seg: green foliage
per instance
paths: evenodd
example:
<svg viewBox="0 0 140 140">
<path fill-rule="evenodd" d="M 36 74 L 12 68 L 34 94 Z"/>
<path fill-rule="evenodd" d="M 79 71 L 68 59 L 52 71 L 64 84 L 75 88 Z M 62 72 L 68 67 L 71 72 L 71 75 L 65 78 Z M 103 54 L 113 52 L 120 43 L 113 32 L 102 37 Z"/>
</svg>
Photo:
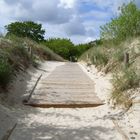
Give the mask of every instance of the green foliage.
<svg viewBox="0 0 140 140">
<path fill-rule="evenodd" d="M 80 55 L 93 46 L 90 44 L 83 44 L 75 45 L 70 41 L 72 40 L 67 39 L 53 38 L 52 39 L 46 40 L 44 43 L 46 46 L 47 47 L 54 51 L 56 53 L 61 56 L 65 59 L 72 61 L 76 61 Z"/>
<path fill-rule="evenodd" d="M 77 57 L 79 57 L 86 51 L 92 47 L 92 44 L 80 44 L 75 46 L 77 50 Z"/>
<path fill-rule="evenodd" d="M 130 2 L 130 3 L 126 5 L 122 5 L 119 9 L 120 10 L 120 14 L 108 23 L 101 27 L 101 39 L 98 45 L 97 46 L 90 49 L 85 53 L 81 56 L 81 60 L 85 60 L 88 64 L 90 59 L 93 64 L 97 66 L 101 71 L 101 67 L 105 73 L 110 72 L 116 73 L 113 76 L 113 90 L 111 96 L 113 100 L 116 105 L 123 105 L 126 107 L 130 107 L 132 103 L 132 99 L 131 98 L 133 93 L 130 93 L 128 90 L 139 87 L 140 86 L 139 59 L 140 55 L 139 54 L 139 40 L 138 36 L 140 36 L 140 9 L 132 2 Z M 124 60 L 124 54 L 126 51 L 129 55 L 129 63 L 124 69 L 124 65 L 127 65 L 123 62 Z M 88 60 L 87 57 L 88 54 L 89 58 Z M 132 68 L 136 66 L 136 69 Z M 90 42 L 93 43 L 95 42 Z"/>
<path fill-rule="evenodd" d="M 119 43 L 124 40 L 128 37 L 132 37 L 135 36 L 140 35 L 140 11 L 133 2 L 131 2 L 127 5 L 124 4 L 122 7 L 118 8 L 120 9 L 120 15 L 117 17 L 111 20 L 111 22 L 110 22 L 105 25 L 101 27 L 101 37 L 105 39 L 112 39 L 116 42 L 114 43 Z"/>
<path fill-rule="evenodd" d="M 3 89 L 4 88 L 11 82 L 12 78 L 12 66 L 9 64 L 7 59 L 6 58 L 2 58 L 2 55 L 0 58 L 0 85 Z"/>
<path fill-rule="evenodd" d="M 45 30 L 42 29 L 42 25 L 40 24 L 35 23 L 31 21 L 27 21 L 23 22 L 17 22 L 11 23 L 8 25 L 4 27 L 7 29 L 7 37 L 8 35 L 12 35 L 12 34 L 17 36 L 20 37 L 27 37 L 35 41 L 39 42 L 44 40 L 44 38 Z"/>
<path fill-rule="evenodd" d="M 77 49 L 75 48 L 73 43 L 68 39 L 65 39 L 56 38 L 52 39 L 46 40 L 44 44 L 49 48 L 59 55 L 63 57 L 65 59 L 70 60 L 70 56 L 72 58 L 73 56 L 74 58 L 76 53 L 77 55 Z"/>
</svg>

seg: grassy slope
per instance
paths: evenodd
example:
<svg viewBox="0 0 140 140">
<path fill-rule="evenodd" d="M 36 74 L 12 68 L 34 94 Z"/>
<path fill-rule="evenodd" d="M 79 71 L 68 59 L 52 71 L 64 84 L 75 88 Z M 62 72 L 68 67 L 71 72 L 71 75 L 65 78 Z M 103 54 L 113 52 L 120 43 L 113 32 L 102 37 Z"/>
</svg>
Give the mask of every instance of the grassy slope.
<svg viewBox="0 0 140 140">
<path fill-rule="evenodd" d="M 43 60 L 48 60 L 61 61 L 65 61 L 63 58 L 58 55 L 48 48 L 33 41 L 26 38 L 24 38 L 12 37 L 8 39 L 1 37 L 0 40 L 0 88 L 3 88 L 7 86 L 9 82 L 13 79 L 13 75 L 16 74 L 16 71 L 24 70 L 31 65 L 37 66 L 37 62 Z"/>
<path fill-rule="evenodd" d="M 130 106 L 131 102 L 131 98 L 135 92 L 130 92 L 130 90 L 135 90 L 135 89 L 140 87 L 140 37 L 137 38 L 130 39 L 130 38 L 126 41 L 122 43 L 119 45 L 114 46 L 111 42 L 105 42 L 102 46 L 94 47 L 90 49 L 86 52 L 80 57 L 79 61 L 84 61 L 88 63 L 94 64 L 99 70 L 101 70 L 106 73 L 110 72 L 113 73 L 113 78 L 112 82 L 113 86 L 113 90 L 112 92 L 111 99 L 113 99 L 115 105 L 116 104 L 123 105 L 126 107 Z M 124 64 L 124 54 L 125 52 L 129 53 L 129 59 L 130 57 L 129 64 L 130 65 L 126 66 Z M 88 58 L 87 56 L 89 56 L 89 60 Z"/>
</svg>

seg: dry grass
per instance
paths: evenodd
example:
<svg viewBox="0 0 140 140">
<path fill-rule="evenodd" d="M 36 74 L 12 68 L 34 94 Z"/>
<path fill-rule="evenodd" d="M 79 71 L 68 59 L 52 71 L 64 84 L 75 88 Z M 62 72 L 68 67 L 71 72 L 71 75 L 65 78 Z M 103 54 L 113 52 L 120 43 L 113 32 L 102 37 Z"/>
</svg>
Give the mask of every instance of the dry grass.
<svg viewBox="0 0 140 140">
<path fill-rule="evenodd" d="M 7 39 L 3 37 L 1 38 L 0 39 L 0 86 L 2 87 L 6 87 L 11 81 L 12 77 L 16 74 L 17 71 L 23 71 L 31 65 L 36 66 L 37 66 L 37 62 L 41 60 L 51 60 L 60 61 L 64 61 L 64 59 L 58 55 L 56 54 L 48 48 L 46 48 L 46 46 L 41 45 L 33 41 L 26 38 L 19 38 L 14 36 L 10 36 L 12 37 Z"/>
<path fill-rule="evenodd" d="M 127 95 L 127 91 L 136 87 L 139 87 L 140 77 L 140 37 L 136 37 L 138 38 L 130 38 L 124 42 L 118 45 L 114 45 L 112 42 L 108 41 L 104 42 L 102 46 L 93 47 L 83 54 L 79 60 L 80 62 L 80 60 L 84 61 L 88 63 L 87 55 L 89 56 L 90 62 L 96 66 L 97 66 L 98 69 L 103 71 L 106 73 L 110 72 L 114 74 L 112 83 L 114 88 L 113 89 L 111 96 L 111 98 L 114 102 L 116 105 L 120 105 L 129 106 L 131 103 L 131 96 L 133 95 Z M 125 68 L 124 59 L 124 52 L 130 53 L 129 54 L 129 64 Z"/>
<path fill-rule="evenodd" d="M 127 90 L 134 88 L 135 88 L 139 87 L 140 83 L 140 76 L 136 71 L 134 68 L 129 68 L 123 71 L 121 71 L 121 73 L 114 74 L 112 84 L 113 82 L 113 90 L 111 96 L 111 98 L 115 104 L 121 105 L 125 105 L 123 106 L 128 107 L 131 103 L 131 96 L 133 95 L 129 95 L 127 92 Z"/>
</svg>

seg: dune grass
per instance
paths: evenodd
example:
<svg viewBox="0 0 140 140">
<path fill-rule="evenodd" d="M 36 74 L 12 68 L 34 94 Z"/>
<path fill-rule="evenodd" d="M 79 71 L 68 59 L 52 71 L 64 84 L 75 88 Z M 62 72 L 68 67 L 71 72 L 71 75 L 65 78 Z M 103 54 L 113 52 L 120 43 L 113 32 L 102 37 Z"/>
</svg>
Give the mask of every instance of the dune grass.
<svg viewBox="0 0 140 140">
<path fill-rule="evenodd" d="M 46 60 L 65 61 L 63 58 L 56 54 L 51 50 L 45 46 L 44 46 L 26 38 L 20 38 L 13 36 L 12 36 L 8 38 L 1 37 L 0 40 L 0 87 L 5 88 L 7 87 L 10 82 L 11 82 L 15 74 L 16 76 L 17 71 L 23 71 L 31 65 L 36 66 L 37 62 L 39 61 Z"/>
<path fill-rule="evenodd" d="M 136 37 L 138 38 L 127 38 L 129 39 L 125 41 L 120 44 L 116 45 L 111 42 L 107 41 L 103 42 L 103 44 L 99 46 L 95 46 L 91 48 L 87 51 L 80 57 L 79 61 L 82 61 L 80 60 L 87 62 L 88 64 L 90 59 L 90 63 L 95 65 L 97 68 L 97 69 L 101 70 L 106 73 L 110 73 L 109 72 L 113 74 L 113 81 L 112 79 L 113 90 L 110 97 L 113 101 L 115 104 L 120 105 L 128 106 L 129 103 L 130 105 L 131 97 L 133 95 L 128 95 L 127 92 L 130 89 L 136 88 L 140 86 L 140 37 Z M 125 67 L 124 58 L 124 54 L 126 51 L 129 55 L 129 64 L 126 66 Z M 87 60 L 87 56 L 89 57 Z"/>
<path fill-rule="evenodd" d="M 116 103 L 114 104 L 125 105 L 123 106 L 128 107 L 130 104 L 131 99 L 131 95 L 129 95 L 126 91 L 133 88 L 137 88 L 139 86 L 140 82 L 140 74 L 136 72 L 135 68 L 129 68 L 124 70 L 119 73 L 115 73 L 113 76 L 112 85 L 113 83 L 113 90 L 111 96 L 112 100 Z"/>
</svg>

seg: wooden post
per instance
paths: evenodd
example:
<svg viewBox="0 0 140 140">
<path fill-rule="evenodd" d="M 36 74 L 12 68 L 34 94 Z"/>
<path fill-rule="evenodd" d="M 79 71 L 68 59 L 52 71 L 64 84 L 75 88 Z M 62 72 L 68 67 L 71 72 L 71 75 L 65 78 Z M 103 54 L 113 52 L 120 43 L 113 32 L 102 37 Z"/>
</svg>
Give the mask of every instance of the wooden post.
<svg viewBox="0 0 140 140">
<path fill-rule="evenodd" d="M 10 137 L 17 125 L 17 122 L 13 127 L 13 128 L 8 131 L 7 130 L 7 134 L 1 139 L 4 140 L 9 140 Z"/>
<path fill-rule="evenodd" d="M 33 62 L 33 51 L 31 46 L 30 48 L 30 53 L 31 59 Z"/>
<path fill-rule="evenodd" d="M 38 83 L 42 76 L 42 73 L 37 80 L 35 84 L 28 97 L 28 99 L 23 100 L 23 103 L 28 103 L 36 87 Z"/>
<path fill-rule="evenodd" d="M 129 53 L 125 52 L 124 55 L 124 63 L 125 69 L 129 64 Z"/>
<path fill-rule="evenodd" d="M 87 66 L 90 66 L 91 64 L 89 56 L 89 54 L 87 54 Z"/>
</svg>

